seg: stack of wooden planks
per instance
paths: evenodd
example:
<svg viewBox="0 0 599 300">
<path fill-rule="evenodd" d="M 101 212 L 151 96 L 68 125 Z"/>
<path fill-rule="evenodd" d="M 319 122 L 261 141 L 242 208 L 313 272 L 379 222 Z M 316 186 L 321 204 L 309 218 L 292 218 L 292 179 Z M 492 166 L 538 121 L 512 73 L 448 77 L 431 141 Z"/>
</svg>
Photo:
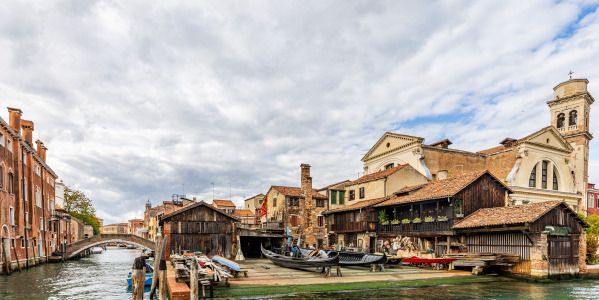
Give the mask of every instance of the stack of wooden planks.
<svg viewBox="0 0 599 300">
<path fill-rule="evenodd" d="M 520 256 L 516 254 L 506 253 L 475 252 L 469 252 L 465 253 L 457 253 L 447 254 L 443 257 L 448 258 L 455 258 L 459 260 L 453 262 L 453 267 L 479 267 L 483 268 L 495 266 L 512 266 L 516 263 L 520 262 Z"/>
</svg>

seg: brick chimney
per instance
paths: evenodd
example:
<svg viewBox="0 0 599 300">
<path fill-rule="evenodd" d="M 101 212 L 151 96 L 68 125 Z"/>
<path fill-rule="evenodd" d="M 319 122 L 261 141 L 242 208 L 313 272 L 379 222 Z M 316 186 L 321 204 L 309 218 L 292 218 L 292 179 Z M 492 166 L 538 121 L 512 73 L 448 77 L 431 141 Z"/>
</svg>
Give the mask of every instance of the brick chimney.
<svg viewBox="0 0 599 300">
<path fill-rule="evenodd" d="M 305 197 L 304 204 L 300 206 L 304 213 L 304 218 L 301 218 L 300 225 L 303 220 L 302 233 L 308 233 L 313 231 L 313 218 L 312 213 L 314 205 L 313 206 L 312 187 L 312 178 L 310 175 L 310 165 L 306 164 L 301 164 L 301 194 Z"/>
<path fill-rule="evenodd" d="M 14 130 L 18 133 L 20 134 L 21 124 L 21 118 L 22 112 L 20 109 L 8 107 L 9 117 L 9 124 L 12 128 Z"/>
<path fill-rule="evenodd" d="M 34 123 L 31 121 L 25 120 L 21 120 L 22 135 L 23 135 L 27 143 L 31 146 L 33 146 L 33 140 L 32 142 L 34 127 Z"/>
<path fill-rule="evenodd" d="M 42 161 L 46 162 L 46 152 L 47 148 L 43 145 L 45 144 L 39 140 L 36 141 L 37 147 L 37 152 L 40 157 L 42 160 Z"/>
</svg>

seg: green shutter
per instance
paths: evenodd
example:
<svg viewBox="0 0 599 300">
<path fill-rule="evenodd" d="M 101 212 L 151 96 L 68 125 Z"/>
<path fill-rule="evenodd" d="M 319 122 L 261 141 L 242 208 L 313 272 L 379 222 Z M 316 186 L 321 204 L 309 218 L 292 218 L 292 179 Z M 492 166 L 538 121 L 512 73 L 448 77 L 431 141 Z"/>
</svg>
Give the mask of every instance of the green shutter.
<svg viewBox="0 0 599 300">
<path fill-rule="evenodd" d="M 337 202 L 337 191 L 331 191 L 330 195 L 331 199 L 331 204 L 336 204 Z"/>
<path fill-rule="evenodd" d="M 345 195 L 344 191 L 339 191 L 339 204 L 344 204 L 345 196 Z"/>
</svg>

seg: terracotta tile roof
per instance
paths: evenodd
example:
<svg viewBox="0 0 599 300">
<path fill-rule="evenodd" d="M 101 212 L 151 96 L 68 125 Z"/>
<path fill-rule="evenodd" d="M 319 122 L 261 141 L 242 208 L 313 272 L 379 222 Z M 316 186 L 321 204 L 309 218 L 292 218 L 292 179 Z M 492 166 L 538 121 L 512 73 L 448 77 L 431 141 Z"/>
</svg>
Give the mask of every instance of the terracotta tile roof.
<svg viewBox="0 0 599 300">
<path fill-rule="evenodd" d="M 212 204 L 209 204 L 203 201 L 198 201 L 200 202 L 197 202 L 192 205 L 186 206 L 178 210 L 169 213 L 162 216 L 159 221 L 160 224 L 163 224 L 165 220 L 173 216 L 189 210 L 200 206 L 204 206 L 215 211 L 232 219 L 236 221 L 241 221 L 240 219 L 230 214 L 226 213 L 219 209 L 214 207 Z"/>
<path fill-rule="evenodd" d="M 487 208 L 478 210 L 460 222 L 453 226 L 454 229 L 458 229 L 479 227 L 501 225 L 520 224 L 533 222 L 557 206 L 565 202 L 557 200 L 530 204 L 505 207 Z"/>
<path fill-rule="evenodd" d="M 552 125 L 545 127 L 526 136 L 517 140 L 513 139 L 509 139 L 517 141 L 512 145 L 514 146 L 506 147 L 503 145 L 494 147 L 489 149 L 483 150 L 476 152 L 477 153 L 488 155 L 494 153 L 510 149 L 516 148 L 520 143 L 525 141 L 530 138 L 552 127 Z M 504 142 L 510 138 L 506 138 L 501 142 Z"/>
<path fill-rule="evenodd" d="M 409 192 L 420 188 L 430 183 L 428 181 L 427 183 L 419 184 L 420 185 L 408 186 L 403 188 L 393 193 L 397 195 Z"/>
<path fill-rule="evenodd" d="M 397 195 L 392 197 L 386 201 L 376 205 L 376 207 L 388 206 L 389 205 L 439 198 L 450 197 L 454 195 L 483 175 L 488 174 L 504 186 L 509 192 L 509 189 L 489 172 L 485 169 L 484 171 L 468 173 L 460 176 L 452 177 L 446 179 L 434 181 L 421 185 L 422 187 L 411 194 L 405 195 Z M 405 188 L 399 191 L 407 191 L 415 189 L 420 186 L 413 186 Z"/>
<path fill-rule="evenodd" d="M 388 197 L 383 197 L 379 198 L 373 199 L 368 200 L 360 201 L 356 203 L 335 209 L 324 211 L 323 214 L 329 214 L 339 212 L 355 210 L 363 208 L 377 204 L 382 202 L 388 199 Z"/>
<path fill-rule="evenodd" d="M 322 188 L 318 189 L 318 191 L 324 190 L 337 185 L 347 182 L 348 182 L 349 184 L 350 180 L 345 180 L 335 183 L 329 185 Z"/>
<path fill-rule="evenodd" d="M 220 200 L 214 199 L 213 202 L 213 204 L 217 205 L 219 207 L 235 207 L 235 204 L 230 200 Z"/>
<path fill-rule="evenodd" d="M 272 188 L 283 194 L 287 196 L 298 197 L 300 197 L 301 193 L 301 188 L 295 187 L 276 186 L 272 186 Z M 316 189 L 313 189 L 312 193 L 312 197 L 315 199 L 327 199 L 327 197 L 326 196 L 319 193 L 318 193 Z"/>
<path fill-rule="evenodd" d="M 407 166 L 408 166 L 408 164 L 404 164 L 398 166 L 380 171 L 365 175 L 361 177 L 356 180 L 349 182 L 348 185 L 353 185 L 359 183 L 377 179 L 387 177 L 402 169 Z"/>
<path fill-rule="evenodd" d="M 254 213 L 250 210 L 246 209 L 237 209 L 234 211 L 234 215 L 237 217 L 254 217 Z"/>
<path fill-rule="evenodd" d="M 249 198 L 245 199 L 244 200 L 244 201 L 258 197 L 264 197 L 265 195 L 261 193 L 259 194 L 258 194 Z"/>
</svg>

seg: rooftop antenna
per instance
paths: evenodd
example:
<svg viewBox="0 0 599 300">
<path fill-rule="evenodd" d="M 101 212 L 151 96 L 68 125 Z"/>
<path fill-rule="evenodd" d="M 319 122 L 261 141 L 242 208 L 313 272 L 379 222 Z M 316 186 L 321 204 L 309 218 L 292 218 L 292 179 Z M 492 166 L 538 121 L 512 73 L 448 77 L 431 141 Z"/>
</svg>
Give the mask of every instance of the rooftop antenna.
<svg viewBox="0 0 599 300">
<path fill-rule="evenodd" d="M 571 81 L 572 79 L 572 74 L 573 74 L 575 73 L 570 70 L 570 72 L 568 74 Z"/>
<path fill-rule="evenodd" d="M 213 198 L 212 198 L 214 201 L 214 182 L 211 182 L 212 187 L 213 191 Z"/>
</svg>

